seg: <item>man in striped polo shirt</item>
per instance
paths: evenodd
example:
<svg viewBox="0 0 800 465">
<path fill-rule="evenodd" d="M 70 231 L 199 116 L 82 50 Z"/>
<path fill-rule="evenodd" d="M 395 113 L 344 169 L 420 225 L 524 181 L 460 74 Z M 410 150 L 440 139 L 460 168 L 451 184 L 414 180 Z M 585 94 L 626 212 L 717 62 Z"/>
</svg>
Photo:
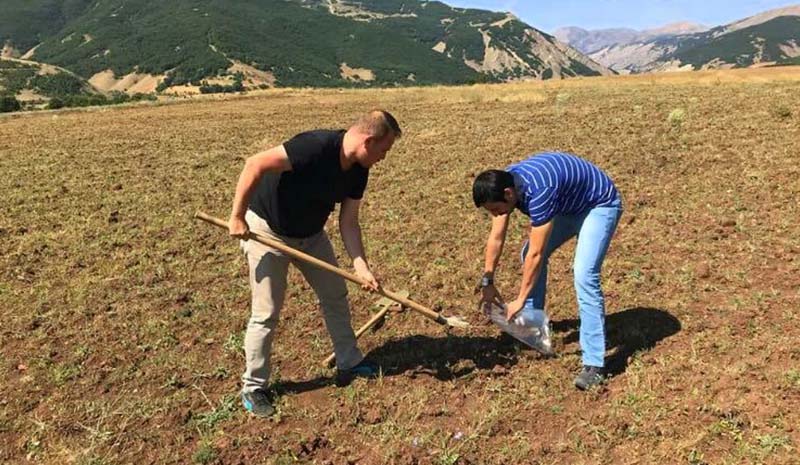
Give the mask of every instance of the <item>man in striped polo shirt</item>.
<svg viewBox="0 0 800 465">
<path fill-rule="evenodd" d="M 519 292 L 515 299 L 506 304 L 506 317 L 511 321 L 521 310 L 544 313 L 548 259 L 551 253 L 573 236 L 578 237 L 574 260 L 574 280 L 580 316 L 580 341 L 584 368 L 575 380 L 576 387 L 585 390 L 604 381 L 605 330 L 604 325 L 605 307 L 600 278 L 602 264 L 622 211 L 621 198 L 614 184 L 607 174 L 591 163 L 574 155 L 563 153 L 541 153 L 532 156 L 503 170 L 488 170 L 478 175 L 473 184 L 473 199 L 476 206 L 485 208 L 494 216 L 485 252 L 485 269 L 481 284 L 482 291 L 481 306 L 489 304 L 505 305 L 492 280 L 502 252 L 511 213 L 516 208 L 530 218 L 531 226 L 528 240 L 522 250 L 522 280 Z M 543 326 L 548 324 L 545 313 Z"/>
</svg>

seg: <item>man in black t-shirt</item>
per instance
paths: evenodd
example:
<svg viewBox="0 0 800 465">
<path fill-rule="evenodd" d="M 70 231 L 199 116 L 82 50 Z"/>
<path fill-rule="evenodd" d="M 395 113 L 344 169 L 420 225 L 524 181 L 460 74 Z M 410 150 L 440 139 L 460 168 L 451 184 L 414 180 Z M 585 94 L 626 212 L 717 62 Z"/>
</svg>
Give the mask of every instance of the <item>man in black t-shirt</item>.
<svg viewBox="0 0 800 465">
<path fill-rule="evenodd" d="M 395 118 L 386 111 L 374 110 L 363 116 L 347 130 L 319 130 L 301 133 L 283 144 L 248 158 L 238 181 L 229 224 L 231 236 L 244 238 L 249 230 L 265 235 L 338 267 L 330 241 L 323 228 L 336 203 L 340 203 L 339 223 L 342 240 L 353 262 L 354 272 L 367 283 L 365 287 L 376 291 L 380 284 L 368 265 L 364 251 L 358 215 L 370 168 L 385 157 L 401 131 Z M 245 337 L 246 369 L 243 375 L 242 401 L 247 410 L 259 416 L 270 416 L 274 411 L 266 392 L 270 372 L 269 361 L 272 341 L 284 298 L 289 263 L 294 264 L 313 288 L 320 301 L 326 326 L 333 342 L 337 368 L 337 384 L 345 384 L 354 376 L 375 376 L 379 367 L 365 359 L 358 348 L 351 324 L 346 285 L 340 276 L 287 256 L 279 251 L 254 241 L 242 241 L 242 247 L 249 263 L 252 311 Z"/>
</svg>

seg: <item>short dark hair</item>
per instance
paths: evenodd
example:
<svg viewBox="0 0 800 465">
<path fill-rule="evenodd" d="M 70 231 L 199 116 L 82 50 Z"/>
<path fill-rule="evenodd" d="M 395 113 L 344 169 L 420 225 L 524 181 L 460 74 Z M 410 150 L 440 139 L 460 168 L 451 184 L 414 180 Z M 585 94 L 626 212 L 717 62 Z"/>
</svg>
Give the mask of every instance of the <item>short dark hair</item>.
<svg viewBox="0 0 800 465">
<path fill-rule="evenodd" d="M 500 170 L 488 170 L 479 174 L 475 179 L 473 185 L 473 200 L 476 207 L 480 207 L 489 202 L 496 202 L 505 201 L 504 192 L 506 188 L 514 188 L 514 180 L 512 175 L 508 172 Z"/>
</svg>

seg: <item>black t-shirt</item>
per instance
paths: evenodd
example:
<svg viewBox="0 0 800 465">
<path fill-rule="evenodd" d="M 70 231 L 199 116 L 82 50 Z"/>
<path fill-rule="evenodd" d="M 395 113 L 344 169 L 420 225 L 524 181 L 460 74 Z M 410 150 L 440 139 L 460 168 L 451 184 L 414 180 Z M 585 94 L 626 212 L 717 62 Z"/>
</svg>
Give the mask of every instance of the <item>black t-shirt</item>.
<svg viewBox="0 0 800 465">
<path fill-rule="evenodd" d="M 341 169 L 340 154 L 345 131 L 316 130 L 299 134 L 283 144 L 293 169 L 279 174 L 267 173 L 263 175 L 251 198 L 249 208 L 266 220 L 271 229 L 278 234 L 295 238 L 305 238 L 320 232 L 335 206 L 346 198 L 361 199 L 368 181 L 368 170 L 356 162 L 347 172 Z"/>
</svg>

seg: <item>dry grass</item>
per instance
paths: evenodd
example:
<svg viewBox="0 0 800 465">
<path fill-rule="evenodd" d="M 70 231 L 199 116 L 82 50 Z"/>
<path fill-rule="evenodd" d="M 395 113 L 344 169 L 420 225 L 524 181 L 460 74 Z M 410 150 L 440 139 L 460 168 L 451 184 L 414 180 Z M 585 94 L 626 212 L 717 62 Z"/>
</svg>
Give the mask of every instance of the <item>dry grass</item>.
<svg viewBox="0 0 800 465">
<path fill-rule="evenodd" d="M 10 463 L 529 463 L 794 463 L 800 441 L 798 324 L 800 228 L 797 222 L 800 84 L 794 68 L 469 87 L 354 91 L 269 90 L 248 98 L 202 98 L 183 104 L 37 113 L 0 119 L 0 319 L 0 461 Z M 267 422 L 244 416 L 235 397 L 243 361 L 239 350 L 249 302 L 244 262 L 234 242 L 219 231 L 190 219 L 197 208 L 225 217 L 242 160 L 262 146 L 277 143 L 305 128 L 344 126 L 364 109 L 377 106 L 393 110 L 407 134 L 371 177 L 363 217 L 368 253 L 390 289 L 409 289 L 416 300 L 464 314 L 475 324 L 470 331 L 450 333 L 409 313 L 396 316 L 377 334 L 367 334 L 360 345 L 386 368 L 382 379 L 336 390 L 320 362 L 331 349 L 309 287 L 294 273 L 274 353 L 276 389 L 281 392 L 278 417 Z M 569 245 L 552 259 L 549 301 L 561 357 L 544 360 L 501 336 L 472 311 L 488 219 L 471 205 L 469 190 L 474 174 L 546 148 L 573 151 L 595 161 L 613 176 L 625 198 L 626 212 L 605 266 L 610 362 L 617 374 L 604 390 L 584 395 L 570 386 L 579 363 Z M 517 285 L 517 252 L 525 221 L 516 218 L 498 280 L 507 294 Z M 352 289 L 356 322 L 366 321 L 372 299 Z"/>
</svg>

